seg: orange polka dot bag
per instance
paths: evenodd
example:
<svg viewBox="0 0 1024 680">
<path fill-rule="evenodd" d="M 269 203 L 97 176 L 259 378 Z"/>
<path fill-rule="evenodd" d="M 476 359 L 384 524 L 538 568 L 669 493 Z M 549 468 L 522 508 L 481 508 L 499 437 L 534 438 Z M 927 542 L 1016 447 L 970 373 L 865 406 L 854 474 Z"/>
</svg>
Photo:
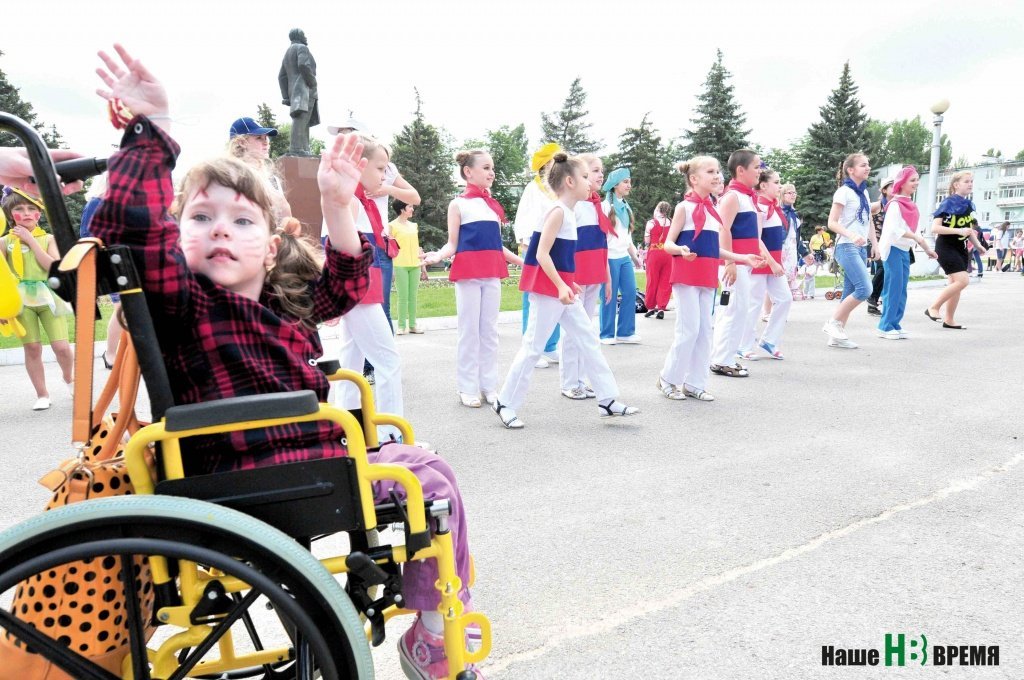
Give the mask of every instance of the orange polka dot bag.
<svg viewBox="0 0 1024 680">
<path fill-rule="evenodd" d="M 123 663 L 129 652 L 129 636 L 120 576 L 120 561 L 112 556 L 73 562 L 33 576 L 17 586 L 11 607 L 20 619 L 55 640 L 90 658 L 93 662 L 120 677 Z M 139 386 L 139 373 L 134 351 L 126 332 L 119 347 L 114 367 L 93 411 L 92 437 L 80 456 L 66 461 L 39 481 L 54 493 L 46 506 L 47 510 L 95 498 L 132 494 L 133 490 L 123 455 L 123 444 L 140 426 L 133 409 Z M 3 677 L 37 680 L 75 680 L 38 654 L 33 653 L 24 643 L 5 631 L 0 637 L 0 666 Z M 136 556 L 134 565 L 144 620 L 151 620 L 153 608 L 152 578 L 145 558 Z M 115 393 L 119 398 L 119 413 L 106 414 Z"/>
</svg>

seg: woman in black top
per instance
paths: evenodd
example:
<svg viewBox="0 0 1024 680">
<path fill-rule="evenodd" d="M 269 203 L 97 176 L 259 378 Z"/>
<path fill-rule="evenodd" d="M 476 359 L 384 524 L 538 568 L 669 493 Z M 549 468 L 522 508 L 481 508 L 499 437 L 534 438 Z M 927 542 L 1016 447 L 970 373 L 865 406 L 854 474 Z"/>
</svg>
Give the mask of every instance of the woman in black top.
<svg viewBox="0 0 1024 680">
<path fill-rule="evenodd" d="M 974 216 L 975 206 L 968 196 L 973 192 L 973 175 L 969 171 L 956 172 L 952 177 L 947 198 L 940 205 L 933 215 L 935 219 L 931 231 L 936 234 L 935 251 L 938 255 L 938 262 L 949 279 L 949 283 L 925 312 L 932 321 L 942 321 L 943 328 L 963 329 L 954 319 L 961 293 L 969 283 L 968 267 L 969 259 L 967 240 L 971 241 L 976 249 L 983 255 L 986 251 L 976 236 L 977 221 Z"/>
</svg>

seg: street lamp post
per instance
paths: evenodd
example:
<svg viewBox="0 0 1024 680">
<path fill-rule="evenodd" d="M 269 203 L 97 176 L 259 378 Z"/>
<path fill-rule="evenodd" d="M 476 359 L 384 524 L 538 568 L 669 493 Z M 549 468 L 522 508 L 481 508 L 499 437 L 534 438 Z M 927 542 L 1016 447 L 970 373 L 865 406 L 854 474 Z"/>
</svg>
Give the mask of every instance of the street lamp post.
<svg viewBox="0 0 1024 680">
<path fill-rule="evenodd" d="M 930 204 L 929 212 L 934 209 L 938 182 L 938 174 L 940 170 L 941 128 L 943 120 L 943 115 L 948 109 L 950 104 L 948 100 L 943 99 L 933 105 L 930 110 L 934 114 L 933 125 L 933 137 L 931 150 L 928 191 L 928 204 Z M 925 219 L 926 226 L 925 233 L 930 235 L 931 229 L 931 219 Z"/>
</svg>

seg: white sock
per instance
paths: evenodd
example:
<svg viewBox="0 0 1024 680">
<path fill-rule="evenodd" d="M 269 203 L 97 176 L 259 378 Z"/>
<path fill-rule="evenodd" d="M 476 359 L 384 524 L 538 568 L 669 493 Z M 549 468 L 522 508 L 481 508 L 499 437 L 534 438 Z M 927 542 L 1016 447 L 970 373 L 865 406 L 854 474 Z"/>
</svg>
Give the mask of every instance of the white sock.
<svg viewBox="0 0 1024 680">
<path fill-rule="evenodd" d="M 443 624 L 443 617 L 438 611 L 421 611 L 421 620 L 427 631 L 434 635 L 443 636 L 444 629 Z"/>
<path fill-rule="evenodd" d="M 599 405 L 603 407 L 608 407 L 615 400 L 613 399 L 604 399 L 599 401 Z"/>
</svg>

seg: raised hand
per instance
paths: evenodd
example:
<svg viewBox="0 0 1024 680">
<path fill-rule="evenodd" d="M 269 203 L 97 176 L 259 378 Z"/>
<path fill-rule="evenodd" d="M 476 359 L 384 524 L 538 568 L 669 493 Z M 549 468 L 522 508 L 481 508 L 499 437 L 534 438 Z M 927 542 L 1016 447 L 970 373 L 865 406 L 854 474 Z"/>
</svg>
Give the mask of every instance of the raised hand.
<svg viewBox="0 0 1024 680">
<path fill-rule="evenodd" d="M 357 134 L 342 134 L 337 136 L 333 144 L 323 150 L 317 176 L 318 184 L 322 197 L 337 202 L 342 205 L 348 205 L 353 198 L 363 170 L 366 166 L 368 160 L 362 157 L 363 146 Z"/>
<path fill-rule="evenodd" d="M 119 44 L 115 44 L 114 48 L 122 63 L 118 62 L 102 50 L 97 53 L 107 68 L 97 68 L 96 72 L 109 89 L 97 88 L 95 93 L 108 101 L 119 98 L 135 115 L 157 116 L 166 116 L 168 112 L 168 100 L 166 92 L 161 82 L 157 80 L 139 60 L 134 58 Z"/>
</svg>

